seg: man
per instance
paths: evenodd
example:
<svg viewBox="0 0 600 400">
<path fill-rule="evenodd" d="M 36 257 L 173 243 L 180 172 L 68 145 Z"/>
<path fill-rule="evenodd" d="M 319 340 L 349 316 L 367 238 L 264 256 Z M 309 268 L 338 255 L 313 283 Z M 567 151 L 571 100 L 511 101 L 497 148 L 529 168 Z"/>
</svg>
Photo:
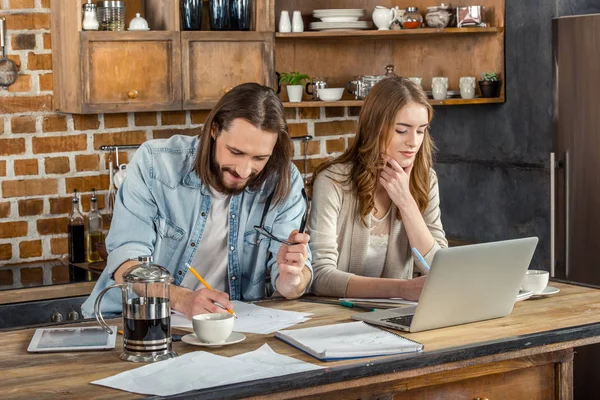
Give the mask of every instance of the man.
<svg viewBox="0 0 600 400">
<path fill-rule="evenodd" d="M 189 316 L 210 312 L 224 312 L 232 307 L 229 299 L 254 300 L 264 297 L 267 291 L 266 272 L 270 271 L 272 288 L 287 298 L 297 298 L 307 290 L 312 278 L 307 234 L 297 232 L 307 207 L 302 195 L 303 183 L 298 170 L 291 162 L 292 149 L 282 104 L 273 89 L 253 83 L 247 83 L 236 87 L 224 95 L 209 115 L 199 137 L 175 136 L 169 139 L 147 141 L 137 150 L 127 169 L 127 177 L 118 192 L 111 227 L 106 242 L 109 253 L 107 265 L 90 296 L 82 306 L 84 315 L 93 316 L 93 304 L 100 291 L 115 282 L 122 282 L 124 273 L 138 262 L 138 256 L 152 254 L 156 263 L 168 269 L 175 281 L 171 288 L 171 307 Z M 102 300 L 102 312 L 122 312 L 120 290 L 109 290 Z M 189 264 L 216 290 L 210 291 L 201 285 L 185 264 Z M 255 225 L 265 229 L 271 238 L 257 232 Z M 286 239 L 291 244 L 281 244 L 276 238 Z M 269 197 L 272 201 L 267 211 L 263 212 Z"/>
</svg>

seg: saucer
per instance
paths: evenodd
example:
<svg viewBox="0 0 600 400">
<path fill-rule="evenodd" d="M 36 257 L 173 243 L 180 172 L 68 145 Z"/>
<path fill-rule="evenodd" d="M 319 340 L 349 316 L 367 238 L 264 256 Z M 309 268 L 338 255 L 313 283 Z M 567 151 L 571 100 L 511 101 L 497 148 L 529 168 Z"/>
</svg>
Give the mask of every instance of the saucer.
<svg viewBox="0 0 600 400">
<path fill-rule="evenodd" d="M 522 301 L 527 299 L 533 296 L 533 292 L 529 291 L 520 290 L 516 298 L 515 302 Z"/>
<path fill-rule="evenodd" d="M 128 31 L 149 31 L 150 29 L 151 28 L 140 29 L 136 29 L 128 28 Z"/>
<path fill-rule="evenodd" d="M 244 334 L 237 332 L 233 332 L 224 342 L 214 343 L 209 343 L 203 342 L 198 339 L 194 333 L 186 335 L 182 337 L 182 341 L 189 344 L 193 345 L 211 347 L 217 347 L 237 343 L 242 341 L 246 339 L 246 336 Z"/>
<path fill-rule="evenodd" d="M 547 286 L 543 291 L 537 294 L 532 295 L 531 297 L 534 298 L 551 295 L 555 294 L 561 291 L 560 290 L 560 289 L 555 287 Z"/>
</svg>

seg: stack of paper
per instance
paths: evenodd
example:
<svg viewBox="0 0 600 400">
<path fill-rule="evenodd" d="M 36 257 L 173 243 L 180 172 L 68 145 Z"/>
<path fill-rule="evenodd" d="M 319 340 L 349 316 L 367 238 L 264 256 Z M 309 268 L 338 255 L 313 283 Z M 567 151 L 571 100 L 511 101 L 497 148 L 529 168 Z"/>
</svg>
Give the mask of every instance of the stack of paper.
<svg viewBox="0 0 600 400">
<path fill-rule="evenodd" d="M 251 381 L 323 368 L 318 366 L 275 353 L 266 343 L 260 348 L 254 351 L 229 358 L 216 355 L 203 351 L 190 353 L 171 359 L 147 365 L 90 383 L 131 392 L 150 395 L 167 396 L 185 392 L 248 381 Z"/>
<path fill-rule="evenodd" d="M 239 301 L 232 301 L 234 311 L 238 317 L 235 321 L 233 331 L 237 332 L 267 334 L 283 329 L 308 320 L 311 313 L 297 312 L 281 310 L 263 307 Z M 186 318 L 183 314 L 175 312 L 171 317 L 171 327 L 178 328 L 193 332 L 192 322 Z"/>
</svg>

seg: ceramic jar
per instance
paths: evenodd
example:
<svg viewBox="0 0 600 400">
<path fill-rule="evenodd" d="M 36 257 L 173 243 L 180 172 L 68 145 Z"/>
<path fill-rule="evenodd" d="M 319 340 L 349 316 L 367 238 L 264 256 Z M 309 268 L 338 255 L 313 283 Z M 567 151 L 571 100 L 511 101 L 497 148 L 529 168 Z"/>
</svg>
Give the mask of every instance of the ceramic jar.
<svg viewBox="0 0 600 400">
<path fill-rule="evenodd" d="M 442 2 L 441 6 L 427 7 L 428 11 L 425 16 L 425 20 L 428 27 L 437 28 L 444 28 L 449 26 L 451 20 L 452 14 L 451 8 L 446 6 Z"/>
<path fill-rule="evenodd" d="M 476 79 L 475 77 L 460 77 L 459 82 L 460 92 L 461 98 L 466 99 L 471 99 L 475 97 Z"/>
<path fill-rule="evenodd" d="M 409 77 L 406 79 L 408 79 L 416 84 L 420 87 L 422 87 L 421 82 L 422 82 L 422 78 L 420 77 Z"/>
<path fill-rule="evenodd" d="M 287 10 L 283 10 L 280 15 L 279 24 L 279 32 L 283 32 L 288 33 L 292 31 L 292 26 L 290 18 L 289 13 Z"/>
<path fill-rule="evenodd" d="M 293 10 L 292 25 L 292 32 L 302 32 L 304 31 L 304 27 L 303 20 L 301 15 L 301 11 L 296 10 L 294 12 Z"/>
<path fill-rule="evenodd" d="M 448 77 L 432 77 L 432 95 L 435 100 L 443 100 L 447 98 L 448 81 Z"/>
</svg>

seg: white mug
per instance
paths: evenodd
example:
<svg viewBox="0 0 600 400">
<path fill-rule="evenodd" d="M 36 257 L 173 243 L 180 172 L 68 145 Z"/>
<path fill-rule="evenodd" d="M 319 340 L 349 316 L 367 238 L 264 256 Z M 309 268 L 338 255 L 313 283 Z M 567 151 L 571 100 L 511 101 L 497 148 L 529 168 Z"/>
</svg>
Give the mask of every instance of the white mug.
<svg viewBox="0 0 600 400">
<path fill-rule="evenodd" d="M 413 82 L 419 86 L 421 86 L 421 84 L 422 78 L 420 77 L 408 77 L 409 80 Z"/>
<path fill-rule="evenodd" d="M 471 99 L 475 97 L 476 77 L 460 77 L 459 82 L 460 92 L 461 98 L 466 99 Z"/>
<path fill-rule="evenodd" d="M 448 82 L 448 77 L 432 77 L 432 95 L 434 99 L 439 100 L 443 100 L 447 98 Z"/>
<path fill-rule="evenodd" d="M 527 291 L 531 291 L 534 295 L 539 294 L 545 289 L 549 281 L 549 272 L 544 270 L 528 270 L 522 282 L 522 289 Z"/>
<path fill-rule="evenodd" d="M 192 317 L 192 324 L 196 337 L 201 341 L 205 343 L 219 343 L 223 342 L 231 335 L 234 324 L 234 315 L 227 313 L 209 313 L 207 314 L 200 314 Z"/>
</svg>

